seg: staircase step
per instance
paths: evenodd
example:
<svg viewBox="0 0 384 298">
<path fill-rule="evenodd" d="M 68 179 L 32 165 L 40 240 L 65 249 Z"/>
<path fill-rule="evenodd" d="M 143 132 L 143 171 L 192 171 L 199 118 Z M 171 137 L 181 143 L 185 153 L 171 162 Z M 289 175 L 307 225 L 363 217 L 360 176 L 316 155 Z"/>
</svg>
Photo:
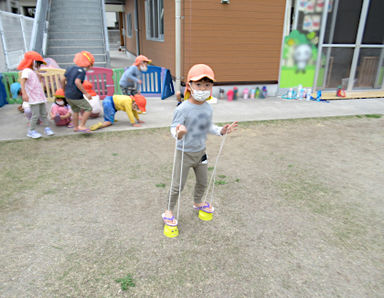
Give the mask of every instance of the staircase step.
<svg viewBox="0 0 384 298">
<path fill-rule="evenodd" d="M 64 28 L 62 27 L 57 27 L 53 26 L 51 29 L 49 26 L 48 30 L 49 34 L 51 32 L 63 32 L 64 29 L 67 32 L 82 32 L 86 33 L 91 32 L 102 32 L 105 30 L 104 29 L 101 23 L 100 24 L 93 26 L 73 25 Z"/>
<path fill-rule="evenodd" d="M 48 31 L 47 56 L 52 58 L 62 67 L 66 67 L 74 65 L 73 60 L 75 54 L 83 50 L 91 52 L 95 58 L 95 66 L 101 66 L 106 67 L 107 60 L 105 45 L 102 8 L 102 0 L 51 0 L 49 16 L 50 19 Z"/>
<path fill-rule="evenodd" d="M 76 40 L 83 40 L 85 35 L 87 39 L 103 39 L 103 32 L 77 32 L 66 32 L 50 31 L 48 35 L 50 39 L 71 39 L 75 41 Z"/>
<path fill-rule="evenodd" d="M 95 18 L 95 17 L 90 18 L 86 18 L 72 17 L 74 18 L 66 19 L 51 19 L 51 21 L 49 23 L 49 27 L 54 27 L 58 26 L 62 28 L 65 28 L 70 22 L 71 26 L 76 25 L 92 26 L 96 25 L 96 26 L 100 24 L 100 17 Z"/>
<path fill-rule="evenodd" d="M 61 0 L 60 2 L 52 3 L 51 8 L 54 9 L 66 9 L 69 7 L 73 9 L 90 8 L 97 8 L 101 9 L 101 7 L 100 2 L 96 3 L 91 1 L 81 2 L 83 1 L 66 1 Z"/>
<path fill-rule="evenodd" d="M 61 63 L 58 65 L 62 68 L 66 69 L 74 65 L 73 61 L 72 63 Z M 105 62 L 95 62 L 94 67 L 107 67 L 107 63 Z"/>
<path fill-rule="evenodd" d="M 76 45 L 77 46 L 67 47 L 48 47 L 47 51 L 47 55 L 56 55 L 67 54 L 71 54 L 83 51 L 83 50 L 88 51 L 94 55 L 95 54 L 104 54 L 105 50 L 103 46 L 93 47 L 87 46 L 89 47 L 84 46 L 80 46 Z"/>
<path fill-rule="evenodd" d="M 51 39 L 51 37 L 48 41 L 48 47 L 56 47 L 65 46 L 70 47 L 79 46 L 77 47 L 84 46 L 92 47 L 99 46 L 103 46 L 104 44 L 104 40 L 102 39 L 81 39 L 83 40 L 75 39 Z"/>
<path fill-rule="evenodd" d="M 69 9 L 52 8 L 50 11 L 50 16 L 49 16 L 51 20 L 56 19 L 64 18 L 66 19 L 72 17 L 81 17 L 81 16 L 85 19 L 87 15 L 92 16 L 101 16 L 103 11 L 99 8 L 85 7 L 80 7 L 75 10 L 73 8 Z M 84 15 L 84 12 L 86 12 L 86 15 Z"/>
<path fill-rule="evenodd" d="M 58 64 L 65 63 L 71 63 L 73 66 L 74 62 L 73 64 L 74 55 L 49 55 L 49 57 L 55 60 Z M 94 55 L 93 55 L 95 59 L 95 62 L 106 62 L 106 55 L 104 54 L 96 54 Z"/>
<path fill-rule="evenodd" d="M 98 3 L 100 6 L 100 1 L 98 0 L 64 0 L 66 1 L 60 0 L 51 0 L 51 5 L 61 5 L 64 3 L 62 2 L 69 3 L 71 5 L 76 5 L 78 3 Z"/>
</svg>

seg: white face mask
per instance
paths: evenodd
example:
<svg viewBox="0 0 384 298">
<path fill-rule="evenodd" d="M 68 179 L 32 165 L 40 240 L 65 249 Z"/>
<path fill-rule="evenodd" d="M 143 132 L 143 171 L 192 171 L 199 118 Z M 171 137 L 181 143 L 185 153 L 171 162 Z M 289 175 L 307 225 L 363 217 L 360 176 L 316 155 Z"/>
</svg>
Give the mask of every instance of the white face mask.
<svg viewBox="0 0 384 298">
<path fill-rule="evenodd" d="M 140 70 L 144 72 L 146 72 L 148 68 L 146 67 L 148 66 L 140 66 Z"/>
<path fill-rule="evenodd" d="M 210 97 L 211 93 L 211 90 L 195 90 L 191 88 L 192 97 L 197 101 L 202 102 L 206 100 Z"/>
<path fill-rule="evenodd" d="M 64 105 L 64 101 L 60 100 L 56 100 L 56 103 L 61 106 Z"/>
</svg>

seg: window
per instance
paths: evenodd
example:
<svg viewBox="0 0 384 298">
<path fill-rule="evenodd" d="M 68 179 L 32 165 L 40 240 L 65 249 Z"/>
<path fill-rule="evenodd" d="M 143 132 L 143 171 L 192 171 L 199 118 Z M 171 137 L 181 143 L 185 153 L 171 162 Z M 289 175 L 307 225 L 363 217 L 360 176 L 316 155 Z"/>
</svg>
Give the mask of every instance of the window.
<svg viewBox="0 0 384 298">
<path fill-rule="evenodd" d="M 127 35 L 128 37 L 132 37 L 132 15 L 131 13 L 127 13 L 126 17 L 126 21 Z"/>
<path fill-rule="evenodd" d="M 164 11 L 163 0 L 145 0 L 146 26 L 146 38 L 149 40 L 164 41 Z"/>
</svg>

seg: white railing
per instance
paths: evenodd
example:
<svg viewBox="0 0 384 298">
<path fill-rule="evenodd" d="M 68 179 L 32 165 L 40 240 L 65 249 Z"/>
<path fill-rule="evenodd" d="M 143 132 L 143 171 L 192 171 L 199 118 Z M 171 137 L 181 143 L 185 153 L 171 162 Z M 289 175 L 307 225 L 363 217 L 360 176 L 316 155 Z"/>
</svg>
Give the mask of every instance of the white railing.
<svg viewBox="0 0 384 298">
<path fill-rule="evenodd" d="M 24 53 L 29 50 L 29 47 L 32 33 L 33 23 L 33 18 L 27 17 L 21 15 L 0 11 L 0 30 L 1 40 L 0 40 L 2 52 L 2 57 L 0 57 L 0 61 L 4 61 L 5 62 L 0 64 L 2 65 L 0 71 L 6 71 L 15 70 L 17 66 L 23 57 Z"/>
</svg>

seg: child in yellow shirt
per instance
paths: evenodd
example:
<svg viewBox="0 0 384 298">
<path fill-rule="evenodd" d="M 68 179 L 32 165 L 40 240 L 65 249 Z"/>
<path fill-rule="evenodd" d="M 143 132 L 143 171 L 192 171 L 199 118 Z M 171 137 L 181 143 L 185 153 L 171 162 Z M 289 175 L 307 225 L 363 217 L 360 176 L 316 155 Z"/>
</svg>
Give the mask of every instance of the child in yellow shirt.
<svg viewBox="0 0 384 298">
<path fill-rule="evenodd" d="M 104 98 L 103 102 L 104 118 L 104 122 L 100 122 L 90 127 L 92 131 L 103 128 L 109 126 L 113 124 L 115 120 L 115 115 L 117 111 L 125 111 L 133 127 L 141 127 L 140 123 L 144 123 L 145 122 L 139 119 L 139 113 L 145 112 L 146 102 L 145 98 L 142 96 L 114 95 L 112 96 L 108 96 Z"/>
</svg>

